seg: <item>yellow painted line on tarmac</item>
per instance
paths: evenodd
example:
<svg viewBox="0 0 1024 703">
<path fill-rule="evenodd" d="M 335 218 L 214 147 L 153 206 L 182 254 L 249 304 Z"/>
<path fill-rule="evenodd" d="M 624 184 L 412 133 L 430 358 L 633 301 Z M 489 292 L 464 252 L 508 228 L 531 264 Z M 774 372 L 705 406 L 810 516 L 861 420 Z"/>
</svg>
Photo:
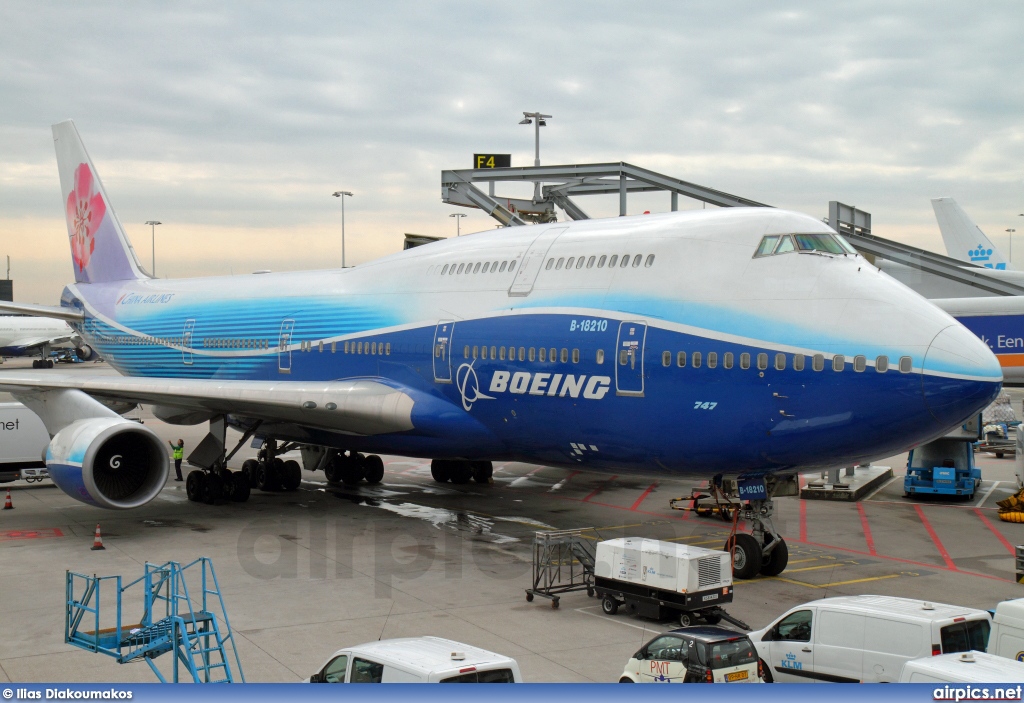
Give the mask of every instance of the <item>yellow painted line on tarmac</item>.
<svg viewBox="0 0 1024 703">
<path fill-rule="evenodd" d="M 627 528 L 640 527 L 644 525 L 644 523 L 634 523 L 636 524 L 631 524 L 615 526 L 597 527 L 588 528 L 581 530 L 584 532 L 595 532 L 605 530 L 625 529 Z"/>
<path fill-rule="evenodd" d="M 841 562 L 833 563 L 815 566 L 805 567 L 794 569 L 786 569 L 786 573 L 794 573 L 824 569 L 834 568 L 849 565 Z"/>
<path fill-rule="evenodd" d="M 776 580 L 796 585 L 798 585 L 814 589 L 824 589 L 846 585 L 890 579 L 899 577 L 901 574 L 890 574 L 880 576 L 863 578 L 823 584 L 814 584 L 794 579 L 785 578 L 780 576 L 764 578 L 760 580 Z"/>
<path fill-rule="evenodd" d="M 794 564 L 810 562 L 819 560 L 819 557 L 814 557 L 810 558 L 797 560 L 789 560 L 787 564 Z"/>
</svg>

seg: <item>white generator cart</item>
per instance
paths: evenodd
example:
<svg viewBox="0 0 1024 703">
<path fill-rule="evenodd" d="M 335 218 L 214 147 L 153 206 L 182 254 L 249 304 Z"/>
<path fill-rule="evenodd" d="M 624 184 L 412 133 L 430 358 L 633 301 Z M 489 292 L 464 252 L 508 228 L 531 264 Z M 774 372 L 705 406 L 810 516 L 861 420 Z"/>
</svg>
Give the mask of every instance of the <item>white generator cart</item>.
<svg viewBox="0 0 1024 703">
<path fill-rule="evenodd" d="M 660 620 L 670 617 L 677 618 L 682 626 L 689 626 L 699 619 L 709 624 L 716 624 L 723 619 L 748 630 L 745 624 L 729 616 L 719 606 L 733 600 L 732 559 L 728 552 L 641 538 L 620 538 L 597 543 L 596 550 L 594 587 L 597 594 L 602 600 L 602 611 L 611 616 L 624 604 L 640 616 Z"/>
</svg>

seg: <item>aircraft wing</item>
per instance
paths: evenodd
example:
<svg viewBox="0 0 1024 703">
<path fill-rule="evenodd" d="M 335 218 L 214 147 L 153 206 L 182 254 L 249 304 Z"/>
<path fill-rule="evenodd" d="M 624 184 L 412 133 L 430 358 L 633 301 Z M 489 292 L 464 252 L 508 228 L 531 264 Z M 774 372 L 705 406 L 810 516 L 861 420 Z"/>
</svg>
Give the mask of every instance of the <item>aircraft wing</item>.
<svg viewBox="0 0 1024 703">
<path fill-rule="evenodd" d="M 89 376 L 78 374 L 26 374 L 9 372 L 0 374 L 0 390 L 20 395 L 30 395 L 63 390 L 78 390 L 101 401 L 145 403 L 169 409 L 180 409 L 183 413 L 230 414 L 291 423 L 360 435 L 394 433 L 413 429 L 412 414 L 414 399 L 406 391 L 369 379 L 317 382 L 241 381 L 232 380 Z"/>
<path fill-rule="evenodd" d="M 67 308 L 56 306 L 48 306 L 32 304 L 16 303 L 5 301 L 0 301 L 0 312 L 23 314 L 32 316 L 45 317 L 64 320 L 70 322 L 82 322 L 85 318 L 84 313 Z"/>
<path fill-rule="evenodd" d="M 59 337 L 50 337 L 38 336 L 16 339 L 5 345 L 7 347 L 21 349 L 30 349 L 48 344 L 53 345 L 61 344 L 69 342 L 71 338 L 70 334 Z"/>
</svg>

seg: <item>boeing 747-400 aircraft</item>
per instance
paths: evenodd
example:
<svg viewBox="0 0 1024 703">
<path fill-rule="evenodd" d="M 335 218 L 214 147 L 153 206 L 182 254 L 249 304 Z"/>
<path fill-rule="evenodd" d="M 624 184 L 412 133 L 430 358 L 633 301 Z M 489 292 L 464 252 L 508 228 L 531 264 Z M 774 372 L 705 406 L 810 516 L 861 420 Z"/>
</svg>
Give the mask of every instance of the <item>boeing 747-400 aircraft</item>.
<svg viewBox="0 0 1024 703">
<path fill-rule="evenodd" d="M 785 544 L 771 523 L 772 496 L 796 494 L 795 472 L 883 458 L 942 435 L 994 400 L 1002 381 L 1000 366 L 986 345 L 947 314 L 869 264 L 830 228 L 808 215 L 768 208 L 735 208 L 503 228 L 422 246 L 348 269 L 181 280 L 152 279 L 142 270 L 71 121 L 53 127 L 75 276 L 50 314 L 65 318 L 124 378 L 2 373 L 0 385 L 40 415 L 53 437 L 46 458 L 51 477 L 71 497 L 104 508 L 133 508 L 154 498 L 167 480 L 167 448 L 149 428 L 124 419 L 114 411 L 145 402 L 167 423 L 210 423 L 211 432 L 189 460 L 205 468 L 189 475 L 188 492 L 193 499 L 247 498 L 253 478 L 263 487 L 298 485 L 298 466 L 275 459 L 282 443 L 301 447 L 309 469 L 323 469 L 331 482 L 381 481 L 381 453 L 430 458 L 436 481 L 487 481 L 493 461 L 514 460 L 596 471 L 707 478 L 728 494 L 749 500 L 753 531 L 734 541 L 737 574 L 780 573 L 788 560 Z M 241 473 L 226 470 L 225 424 L 266 440 L 262 461 Z"/>
<path fill-rule="evenodd" d="M 0 315 L 0 362 L 5 357 L 39 356 L 40 358 L 33 361 L 33 368 L 53 368 L 53 362 L 50 357 L 52 351 L 58 349 L 73 349 L 81 360 L 88 360 L 94 357 L 93 350 L 87 345 L 81 344 L 81 340 L 65 321 L 44 317 L 15 315 Z"/>
</svg>

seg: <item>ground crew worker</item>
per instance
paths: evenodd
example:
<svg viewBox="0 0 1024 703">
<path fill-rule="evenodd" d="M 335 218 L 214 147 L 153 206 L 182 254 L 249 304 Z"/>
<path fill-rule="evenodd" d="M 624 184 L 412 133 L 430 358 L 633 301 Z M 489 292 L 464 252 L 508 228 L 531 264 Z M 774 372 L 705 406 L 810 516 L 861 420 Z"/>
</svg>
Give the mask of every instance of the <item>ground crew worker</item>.
<svg viewBox="0 0 1024 703">
<path fill-rule="evenodd" d="M 176 475 L 175 481 L 182 481 L 181 464 L 182 465 L 184 441 L 183 439 L 179 439 L 178 444 L 176 445 L 169 441 L 169 443 L 172 449 Z"/>
</svg>

